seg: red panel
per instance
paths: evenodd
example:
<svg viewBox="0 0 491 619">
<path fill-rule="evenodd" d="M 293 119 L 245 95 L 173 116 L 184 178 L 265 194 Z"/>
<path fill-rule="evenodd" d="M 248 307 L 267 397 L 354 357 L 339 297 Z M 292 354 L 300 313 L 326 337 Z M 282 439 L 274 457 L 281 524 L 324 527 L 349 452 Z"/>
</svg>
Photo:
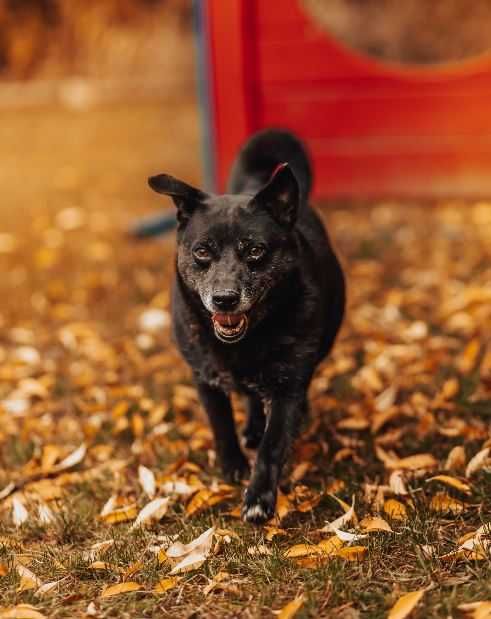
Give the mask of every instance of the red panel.
<svg viewBox="0 0 491 619">
<path fill-rule="evenodd" d="M 255 71 L 257 65 L 253 31 L 254 3 L 250 0 L 207 0 L 206 12 L 212 79 L 212 109 L 214 128 L 215 145 L 217 152 L 217 178 L 220 188 L 225 186 L 228 170 L 239 145 L 256 129 L 258 122 L 251 84 L 257 82 Z"/>
<path fill-rule="evenodd" d="M 217 148 L 221 185 L 237 148 L 247 134 L 261 127 L 272 125 L 291 128 L 307 141 L 313 154 L 317 180 L 316 189 L 320 195 L 432 195 L 445 193 L 491 195 L 491 115 L 488 110 L 491 97 L 491 56 L 437 69 L 400 67 L 378 63 L 345 49 L 326 34 L 300 9 L 298 0 L 282 0 L 280 11 L 275 2 L 246 2 L 239 0 L 211 0 L 214 11 L 210 15 L 210 29 L 213 45 Z"/>
</svg>

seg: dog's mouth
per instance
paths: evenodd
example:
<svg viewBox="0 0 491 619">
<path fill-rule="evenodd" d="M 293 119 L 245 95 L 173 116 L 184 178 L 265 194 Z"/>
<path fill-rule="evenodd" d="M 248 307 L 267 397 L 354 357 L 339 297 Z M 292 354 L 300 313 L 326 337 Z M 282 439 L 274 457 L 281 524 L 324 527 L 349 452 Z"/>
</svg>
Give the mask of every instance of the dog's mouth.
<svg viewBox="0 0 491 619">
<path fill-rule="evenodd" d="M 246 314 L 214 313 L 212 316 L 212 320 L 215 334 L 218 339 L 225 343 L 233 343 L 237 342 L 244 337 L 248 327 L 248 319 Z"/>
</svg>

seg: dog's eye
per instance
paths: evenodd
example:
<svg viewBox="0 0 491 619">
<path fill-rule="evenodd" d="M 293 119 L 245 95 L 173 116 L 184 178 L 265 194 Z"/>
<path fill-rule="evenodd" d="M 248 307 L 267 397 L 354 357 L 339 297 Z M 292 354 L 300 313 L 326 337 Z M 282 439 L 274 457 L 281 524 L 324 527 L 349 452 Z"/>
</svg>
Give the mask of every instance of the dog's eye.
<svg viewBox="0 0 491 619">
<path fill-rule="evenodd" d="M 197 247 L 193 252 L 196 261 L 201 264 L 205 264 L 211 261 L 212 257 L 211 253 L 207 248 L 203 247 Z"/>
<path fill-rule="evenodd" d="M 253 260 L 257 260 L 264 256 L 265 252 L 265 248 L 260 246 L 254 246 L 250 248 L 248 253 L 248 257 Z"/>
</svg>

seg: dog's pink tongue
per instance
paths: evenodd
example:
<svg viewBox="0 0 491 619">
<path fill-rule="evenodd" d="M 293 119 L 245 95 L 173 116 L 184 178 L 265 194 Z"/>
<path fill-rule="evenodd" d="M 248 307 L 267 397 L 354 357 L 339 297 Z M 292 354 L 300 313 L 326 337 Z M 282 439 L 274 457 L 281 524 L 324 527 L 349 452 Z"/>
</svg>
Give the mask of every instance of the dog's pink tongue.
<svg viewBox="0 0 491 619">
<path fill-rule="evenodd" d="M 212 319 L 222 326 L 229 327 L 234 327 L 238 325 L 241 321 L 244 315 L 240 314 L 233 314 L 215 313 Z"/>
</svg>

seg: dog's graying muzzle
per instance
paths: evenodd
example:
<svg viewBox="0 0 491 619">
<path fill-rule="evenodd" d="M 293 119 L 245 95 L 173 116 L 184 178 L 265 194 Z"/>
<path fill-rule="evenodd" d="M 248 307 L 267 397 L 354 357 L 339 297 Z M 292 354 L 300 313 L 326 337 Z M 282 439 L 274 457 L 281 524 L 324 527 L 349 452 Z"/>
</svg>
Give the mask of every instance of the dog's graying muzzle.
<svg viewBox="0 0 491 619">
<path fill-rule="evenodd" d="M 216 291 L 213 295 L 212 300 L 213 304 L 217 310 L 217 311 L 228 312 L 232 311 L 237 308 L 240 300 L 240 293 L 234 290 L 228 289 Z"/>
</svg>

